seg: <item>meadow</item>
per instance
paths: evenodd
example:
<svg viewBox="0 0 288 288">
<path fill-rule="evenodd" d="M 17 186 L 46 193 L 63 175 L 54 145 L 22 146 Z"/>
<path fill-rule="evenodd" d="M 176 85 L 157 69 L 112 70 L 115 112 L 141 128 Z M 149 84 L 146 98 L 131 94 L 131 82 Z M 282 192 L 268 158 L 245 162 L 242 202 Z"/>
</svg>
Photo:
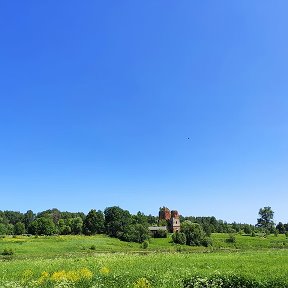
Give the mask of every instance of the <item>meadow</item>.
<svg viewBox="0 0 288 288">
<path fill-rule="evenodd" d="M 193 247 L 176 245 L 172 243 L 170 238 L 164 239 L 151 239 L 149 246 L 145 250 L 140 244 L 123 242 L 119 240 L 102 235 L 92 236 L 48 236 L 33 237 L 21 236 L 0 238 L 0 251 L 13 251 L 13 255 L 0 255 L 0 287 L 119 287 L 242 287 L 288 287 L 286 271 L 288 271 L 288 241 L 284 235 L 263 237 L 262 235 L 254 237 L 241 235 L 237 235 L 234 244 L 226 240 L 230 237 L 226 234 L 212 234 L 213 246 L 209 247 Z"/>
</svg>

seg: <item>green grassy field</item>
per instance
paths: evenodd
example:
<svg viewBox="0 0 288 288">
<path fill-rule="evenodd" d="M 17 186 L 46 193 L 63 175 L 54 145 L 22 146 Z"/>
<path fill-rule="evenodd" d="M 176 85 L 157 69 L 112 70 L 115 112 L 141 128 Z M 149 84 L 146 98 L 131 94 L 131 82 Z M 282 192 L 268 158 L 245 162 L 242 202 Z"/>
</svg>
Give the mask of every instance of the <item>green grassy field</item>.
<svg viewBox="0 0 288 288">
<path fill-rule="evenodd" d="M 17 237 L 6 237 L 0 239 L 0 252 L 7 248 L 12 249 L 14 255 L 0 256 L 0 287 L 185 287 L 288 287 L 287 272 L 288 266 L 288 241 L 282 234 L 277 237 L 271 235 L 266 238 L 257 236 L 255 237 L 236 235 L 236 243 L 227 243 L 228 234 L 212 234 L 213 247 L 204 248 L 173 245 L 170 238 L 164 239 L 152 239 L 148 249 L 143 249 L 140 244 L 123 242 L 106 236 L 100 235 L 88 237 L 84 236 Z M 224 286 L 233 283 L 233 286 Z M 234 286 L 238 283 L 243 286 Z"/>
</svg>

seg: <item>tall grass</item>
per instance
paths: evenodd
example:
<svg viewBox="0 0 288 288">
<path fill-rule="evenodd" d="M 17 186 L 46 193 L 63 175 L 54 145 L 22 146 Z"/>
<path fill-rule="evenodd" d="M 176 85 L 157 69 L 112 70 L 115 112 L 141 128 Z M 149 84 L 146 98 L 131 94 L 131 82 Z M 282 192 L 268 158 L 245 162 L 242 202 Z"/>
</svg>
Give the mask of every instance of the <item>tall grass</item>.
<svg viewBox="0 0 288 288">
<path fill-rule="evenodd" d="M 207 249 L 202 248 L 184 247 L 181 252 L 177 252 L 177 247 L 171 243 L 169 239 L 153 239 L 147 249 L 143 249 L 139 244 L 123 242 L 103 236 L 86 237 L 82 236 L 52 237 L 43 237 L 35 238 L 31 237 L 7 238 L 0 240 L 0 250 L 10 247 L 14 252 L 14 256 L 0 256 L 0 287 L 121 287 L 171 287 L 175 288 L 182 287 L 264 287 L 288 287 L 286 272 L 288 268 L 288 250 L 283 249 L 284 245 L 279 249 L 279 243 L 287 241 L 285 237 L 279 237 L 270 236 L 266 238 L 236 235 L 236 243 L 230 243 L 225 240 L 229 235 L 213 235 L 213 240 L 218 246 Z M 91 245 L 95 245 L 95 250 L 90 249 Z M 234 286 L 238 283 L 245 286 Z M 271 245 L 278 246 L 273 248 Z M 239 245 L 238 249 L 235 245 Z"/>
</svg>

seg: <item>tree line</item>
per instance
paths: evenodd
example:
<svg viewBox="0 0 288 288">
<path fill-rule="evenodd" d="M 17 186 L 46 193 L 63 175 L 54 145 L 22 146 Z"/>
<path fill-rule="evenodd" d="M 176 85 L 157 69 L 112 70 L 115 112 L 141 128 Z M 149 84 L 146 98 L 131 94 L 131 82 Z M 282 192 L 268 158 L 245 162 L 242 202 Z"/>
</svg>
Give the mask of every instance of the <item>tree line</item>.
<svg viewBox="0 0 288 288">
<path fill-rule="evenodd" d="M 141 243 L 150 237 L 148 226 L 161 226 L 166 224 L 158 220 L 158 217 L 140 212 L 134 215 L 128 211 L 116 206 L 112 207 L 107 207 L 104 211 L 91 209 L 87 215 L 82 212 L 62 212 L 55 208 L 36 213 L 30 210 L 25 213 L 14 211 L 0 211 L 0 235 L 20 235 L 24 234 L 39 235 L 51 235 L 55 234 L 66 235 L 75 235 L 82 234 L 86 235 L 103 234 L 118 238 L 125 241 L 132 241 Z M 214 217 L 195 217 L 191 216 L 187 217 L 180 216 L 181 226 L 182 231 L 191 231 L 186 233 L 186 242 L 193 243 L 190 232 L 201 234 L 201 241 L 207 242 L 207 238 L 212 233 L 242 233 L 249 234 L 262 231 L 266 233 L 288 233 L 288 224 L 278 223 L 276 226 L 273 221 L 273 217 L 274 213 L 270 207 L 264 207 L 259 210 L 259 218 L 256 225 L 236 223 L 227 223 L 226 221 L 218 220 Z M 166 237 L 167 233 L 161 233 L 160 237 Z M 184 242 L 178 239 L 174 242 Z M 176 237 L 184 237 L 180 235 Z"/>
<path fill-rule="evenodd" d="M 102 234 L 106 234 L 112 237 L 116 237 L 122 240 L 142 243 L 145 240 L 149 238 L 149 233 L 148 226 L 157 225 L 158 218 L 151 215 L 145 215 L 139 211 L 136 215 L 133 215 L 128 211 L 116 206 L 106 208 L 104 211 L 92 209 L 86 216 L 83 212 L 71 213 L 73 212 L 62 212 L 55 208 L 43 211 L 36 214 L 32 210 L 28 210 L 25 214 L 17 211 L 0 211 L 0 235 L 21 235 L 25 234 L 34 235 L 52 235 L 56 234 L 65 235 L 77 235 L 82 234 L 87 235 Z"/>
</svg>

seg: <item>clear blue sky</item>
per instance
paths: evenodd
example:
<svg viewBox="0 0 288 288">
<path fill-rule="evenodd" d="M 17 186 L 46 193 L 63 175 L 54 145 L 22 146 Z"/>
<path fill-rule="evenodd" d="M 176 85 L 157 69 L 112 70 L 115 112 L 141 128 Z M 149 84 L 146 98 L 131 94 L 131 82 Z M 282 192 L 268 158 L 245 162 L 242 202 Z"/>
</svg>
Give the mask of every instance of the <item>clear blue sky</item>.
<svg viewBox="0 0 288 288">
<path fill-rule="evenodd" d="M 164 205 L 177 210 L 183 215 L 212 216 L 229 221 L 245 222 L 255 224 L 259 208 L 269 205 L 275 211 L 275 221 L 288 222 L 287 210 L 288 192 L 288 1 L 74 1 L 1 1 L 0 6 L 0 195 L 0 210 L 39 211 L 55 207 L 61 210 L 88 212 L 91 208 L 102 209 L 115 204 L 135 214 L 138 210 L 156 215 L 159 207 Z"/>
</svg>

